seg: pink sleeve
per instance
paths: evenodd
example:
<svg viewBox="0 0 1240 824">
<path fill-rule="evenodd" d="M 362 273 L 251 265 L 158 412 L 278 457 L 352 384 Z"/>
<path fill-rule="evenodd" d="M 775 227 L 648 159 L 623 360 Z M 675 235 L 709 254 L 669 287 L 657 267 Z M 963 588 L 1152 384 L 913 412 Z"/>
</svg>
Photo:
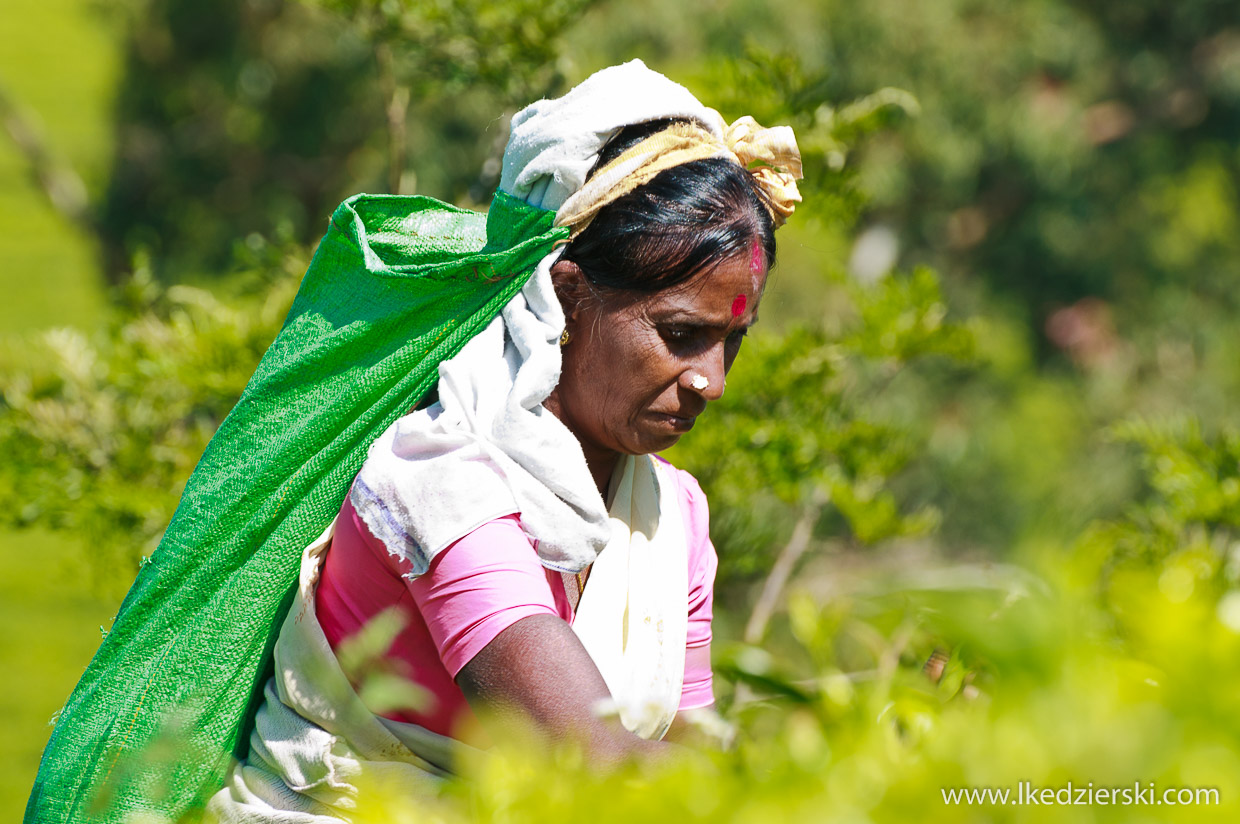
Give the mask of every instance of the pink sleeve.
<svg viewBox="0 0 1240 824">
<path fill-rule="evenodd" d="M 709 515 L 705 496 L 696 481 L 687 472 L 676 470 L 682 493 L 681 501 L 688 542 L 689 586 L 685 673 L 679 709 L 683 711 L 708 706 L 714 703 L 711 661 L 711 630 L 713 599 L 713 586 L 717 568 L 717 556 L 709 536 Z"/>
<path fill-rule="evenodd" d="M 484 647 L 505 629 L 523 618 L 538 614 L 559 615 L 547 577 L 529 540 L 521 528 L 517 516 L 511 515 L 486 523 L 440 552 L 432 562 L 427 573 L 408 582 L 407 586 L 424 620 L 444 666 L 453 677 Z"/>
</svg>

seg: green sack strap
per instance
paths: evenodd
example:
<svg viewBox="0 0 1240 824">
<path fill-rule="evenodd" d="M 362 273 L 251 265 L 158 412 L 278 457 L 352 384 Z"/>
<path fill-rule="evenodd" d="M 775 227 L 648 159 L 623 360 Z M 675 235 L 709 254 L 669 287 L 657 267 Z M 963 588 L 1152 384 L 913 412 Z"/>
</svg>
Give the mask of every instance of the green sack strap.
<svg viewBox="0 0 1240 824">
<path fill-rule="evenodd" d="M 232 757 L 244 756 L 253 711 L 270 668 L 271 649 L 296 581 L 301 549 L 325 529 L 337 512 L 373 441 L 436 384 L 438 363 L 452 356 L 499 313 L 568 230 L 553 228 L 553 214 L 498 191 L 486 217 L 424 197 L 357 195 L 344 202 L 334 213 L 281 331 L 265 354 L 237 404 L 214 435 L 191 477 L 159 548 L 139 573 L 108 635 L 66 704 L 43 756 L 24 822 L 121 822 L 130 811 L 156 812 L 172 821 L 194 816 L 223 782 Z"/>
</svg>

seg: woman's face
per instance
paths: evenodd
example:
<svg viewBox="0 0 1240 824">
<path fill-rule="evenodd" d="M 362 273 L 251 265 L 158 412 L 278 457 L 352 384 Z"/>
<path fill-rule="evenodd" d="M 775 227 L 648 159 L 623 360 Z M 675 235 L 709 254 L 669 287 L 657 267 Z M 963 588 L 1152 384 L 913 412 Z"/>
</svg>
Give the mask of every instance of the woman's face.
<svg viewBox="0 0 1240 824">
<path fill-rule="evenodd" d="M 573 264 L 556 264 L 551 273 L 566 306 L 569 341 L 564 347 L 562 377 L 547 405 L 578 438 L 590 463 L 620 454 L 647 454 L 667 449 L 691 428 L 708 403 L 722 396 L 725 377 L 738 352 L 745 332 L 754 323 L 766 278 L 763 258 L 757 250 L 728 260 L 678 286 L 651 295 L 595 297 L 589 293 L 580 270 Z"/>
</svg>

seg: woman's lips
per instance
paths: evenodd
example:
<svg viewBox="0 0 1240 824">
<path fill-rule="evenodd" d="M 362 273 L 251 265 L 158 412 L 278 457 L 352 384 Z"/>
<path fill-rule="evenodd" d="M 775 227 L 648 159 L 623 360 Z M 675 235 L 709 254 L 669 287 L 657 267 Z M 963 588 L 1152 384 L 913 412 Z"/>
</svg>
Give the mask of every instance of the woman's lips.
<svg viewBox="0 0 1240 824">
<path fill-rule="evenodd" d="M 668 413 L 654 412 L 655 418 L 675 431 L 680 433 L 687 432 L 693 427 L 697 416 L 685 416 Z"/>
</svg>

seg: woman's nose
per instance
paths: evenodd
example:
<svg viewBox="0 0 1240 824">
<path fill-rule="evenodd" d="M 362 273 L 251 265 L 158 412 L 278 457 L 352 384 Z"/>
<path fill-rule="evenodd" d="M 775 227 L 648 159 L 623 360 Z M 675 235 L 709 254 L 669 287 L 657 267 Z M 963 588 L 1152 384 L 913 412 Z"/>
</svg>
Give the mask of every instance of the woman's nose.
<svg viewBox="0 0 1240 824">
<path fill-rule="evenodd" d="M 716 400 L 722 396 L 724 389 L 726 374 L 726 367 L 724 346 L 720 344 L 710 348 L 698 362 L 695 369 L 690 369 L 687 378 L 688 386 L 708 401 Z"/>
</svg>

